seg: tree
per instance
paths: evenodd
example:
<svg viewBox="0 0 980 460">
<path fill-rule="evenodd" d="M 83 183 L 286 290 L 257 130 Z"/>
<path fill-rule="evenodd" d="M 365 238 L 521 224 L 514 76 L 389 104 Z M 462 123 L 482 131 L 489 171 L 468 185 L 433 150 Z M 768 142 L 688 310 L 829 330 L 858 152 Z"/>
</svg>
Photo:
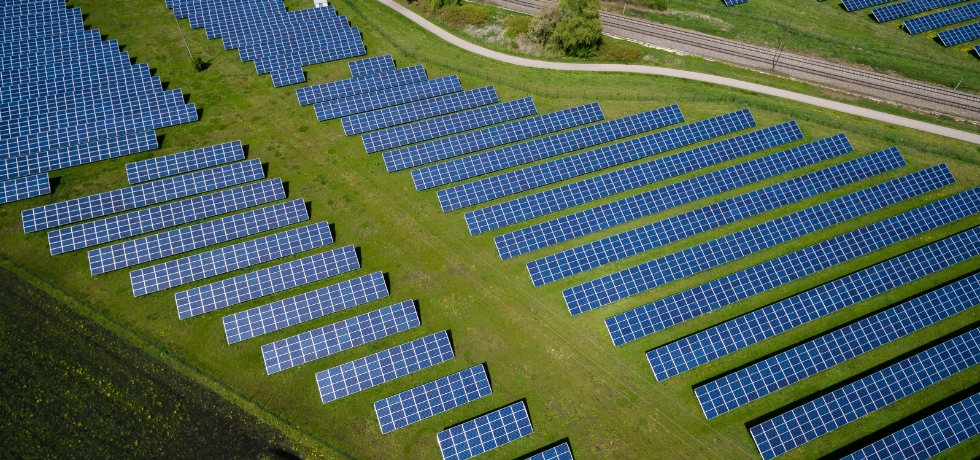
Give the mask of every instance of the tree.
<svg viewBox="0 0 980 460">
<path fill-rule="evenodd" d="M 543 45 L 548 46 L 566 55 L 583 58 L 593 57 L 602 42 L 602 33 L 603 27 L 598 13 L 599 9 L 599 0 L 561 0 L 557 7 L 545 9 L 529 24 L 528 30 L 530 35 Z"/>
</svg>

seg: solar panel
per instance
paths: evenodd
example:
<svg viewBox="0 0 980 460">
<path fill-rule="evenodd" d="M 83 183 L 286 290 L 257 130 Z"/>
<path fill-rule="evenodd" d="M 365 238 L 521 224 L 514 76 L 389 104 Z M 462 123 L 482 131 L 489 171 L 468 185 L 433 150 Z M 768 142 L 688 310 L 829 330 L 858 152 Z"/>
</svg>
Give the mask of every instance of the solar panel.
<svg viewBox="0 0 980 460">
<path fill-rule="evenodd" d="M 361 137 L 367 153 L 372 153 L 428 140 L 523 117 L 533 115 L 537 112 L 532 99 L 528 97 L 523 99 L 515 100 L 448 115 L 405 125 L 365 134 Z"/>
<path fill-rule="evenodd" d="M 498 97 L 493 86 L 489 86 L 450 94 L 351 116 L 342 119 L 341 123 L 348 136 L 442 115 L 498 102 Z"/>
<path fill-rule="evenodd" d="M 179 292 L 175 295 L 179 319 L 185 319 L 244 302 L 321 280 L 360 268 L 360 263 L 353 245 L 321 253 L 185 291 Z"/>
<path fill-rule="evenodd" d="M 419 326 L 420 322 L 414 301 L 410 300 L 377 310 L 262 346 L 262 352 L 264 359 L 266 370 L 269 375 L 367 343 Z"/>
<path fill-rule="evenodd" d="M 12 202 L 49 194 L 51 193 L 50 182 L 48 175 L 44 173 L 37 175 L 24 177 L 0 182 L 0 204 Z"/>
<path fill-rule="evenodd" d="M 956 182 L 946 167 L 940 166 L 916 173 L 865 189 L 749 228 L 606 276 L 562 291 L 567 305 L 573 315 L 598 308 L 667 283 L 723 264 L 857 217 Z"/>
<path fill-rule="evenodd" d="M 52 204 L 22 211 L 23 228 L 25 233 L 38 231 L 70 224 L 207 192 L 264 178 L 265 174 L 260 159 L 255 159 L 246 162 L 230 164 L 213 169 L 205 170 L 90 196 Z"/>
<path fill-rule="evenodd" d="M 464 404 L 490 395 L 492 391 L 484 365 L 480 364 L 470 368 L 427 383 L 375 402 L 374 407 L 382 434 L 387 434 L 395 430 L 442 413 Z"/>
<path fill-rule="evenodd" d="M 258 73 L 266 73 L 288 65 L 309 65 L 358 56 L 366 54 L 366 49 L 361 41 L 361 34 L 356 26 L 339 31 L 337 37 L 327 39 L 310 36 L 298 36 L 298 40 L 303 43 L 286 43 L 275 45 L 272 55 L 256 56 L 255 63 Z"/>
<path fill-rule="evenodd" d="M 223 321 L 227 342 L 231 344 L 334 313 L 348 309 L 388 296 L 389 292 L 382 271 L 339 283 L 224 317 Z"/>
<path fill-rule="evenodd" d="M 803 134 L 793 121 L 710 144 L 665 157 L 644 162 L 627 168 L 614 171 L 472 211 L 464 214 L 470 234 L 474 235 L 521 222 L 621 193 L 747 155 L 802 138 Z M 510 258 L 501 253 L 502 259 Z"/>
<path fill-rule="evenodd" d="M 91 273 L 95 275 L 179 254 L 308 220 L 309 216 L 304 200 L 299 199 L 175 230 L 89 251 L 88 256 Z"/>
<path fill-rule="evenodd" d="M 51 254 L 56 255 L 158 230 L 274 201 L 285 198 L 285 194 L 281 180 L 277 178 L 240 187 L 128 213 L 49 232 L 48 238 Z"/>
<path fill-rule="evenodd" d="M 640 253 L 811 197 L 905 165 L 901 155 L 893 148 L 782 182 L 637 228 L 532 261 L 526 265 L 536 287 L 627 258 Z M 541 244 L 530 240 L 518 247 L 530 249 L 555 239 L 559 240 L 632 220 L 650 213 L 722 192 L 765 176 L 775 175 L 788 168 L 764 169 L 748 162 L 733 167 L 656 190 L 655 193 L 643 194 L 642 200 L 627 199 L 597 208 L 594 214 L 573 215 L 555 220 L 570 230 L 563 234 L 551 232 L 549 225 L 534 226 L 540 230 L 533 235 L 543 235 Z M 718 185 L 699 188 L 695 185 L 710 184 L 715 178 Z M 812 151 L 801 149 L 796 152 L 812 155 Z M 743 172 L 747 168 L 755 169 L 751 173 Z M 820 161 L 819 157 L 810 157 L 815 162 Z M 634 207 L 639 208 L 636 212 L 629 211 Z M 583 227 L 573 227 L 579 222 Z M 654 199 L 663 200 L 660 205 Z M 554 238 L 557 234 L 563 238 Z"/>
<path fill-rule="evenodd" d="M 215 145 L 127 164 L 126 167 L 127 177 L 130 184 L 135 184 L 216 166 L 237 161 L 244 160 L 244 153 L 241 141 L 237 140 L 231 142 Z"/>
<path fill-rule="evenodd" d="M 683 358 L 670 359 L 666 346 L 647 353 L 656 375 L 668 377 L 792 328 L 801 325 L 980 254 L 980 232 L 971 230 L 893 259 L 827 284 L 697 334 L 698 339 L 686 338 L 668 346 L 676 355 L 685 354 Z M 867 352 L 899 339 L 974 306 L 980 303 L 980 277 L 972 276 L 819 337 L 775 356 L 695 388 L 695 393 L 707 417 L 713 418 Z M 748 335 L 731 342 L 731 348 L 717 347 L 723 340 L 730 340 L 734 327 Z M 759 320 L 765 313 L 771 315 L 751 329 L 744 327 L 747 321 Z M 709 332 L 722 332 L 711 339 L 714 345 L 702 343 Z M 691 359 L 690 353 L 707 353 L 706 359 Z M 840 295 L 841 299 L 818 299 L 818 295 L 829 296 Z M 932 256 L 953 258 L 949 261 L 926 258 Z M 719 354 L 713 348 L 724 348 Z"/>
<path fill-rule="evenodd" d="M 521 438 L 532 434 L 533 430 L 527 410 L 523 401 L 518 402 L 437 433 L 437 439 L 444 460 L 465 460 Z"/>
<path fill-rule="evenodd" d="M 140 296 L 208 278 L 331 244 L 333 240 L 327 221 L 313 224 L 179 259 L 159 264 L 130 272 L 130 278 L 134 296 Z"/>
<path fill-rule="evenodd" d="M 612 339 L 617 346 L 687 320 L 696 317 L 860 256 L 973 214 L 980 208 L 975 201 L 980 191 L 971 190 L 912 210 L 749 268 L 647 305 L 607 319 L 606 324 Z"/>
<path fill-rule="evenodd" d="M 910 19 L 904 21 L 904 28 L 911 34 L 916 34 L 970 20 L 975 18 L 980 17 L 980 3 L 974 3 L 923 16 Z"/>
<path fill-rule="evenodd" d="M 465 154 L 571 128 L 603 119 L 603 115 L 597 102 L 507 123 L 420 144 L 409 146 L 383 153 L 383 156 L 388 172 L 394 172 L 411 167 Z"/>
<path fill-rule="evenodd" d="M 40 115 L 52 112 L 83 109 L 90 106 L 102 104 L 111 104 L 117 101 L 141 98 L 150 95 L 163 93 L 162 84 L 159 78 L 141 74 L 136 74 L 112 81 L 95 82 L 92 86 L 88 86 L 73 88 L 64 88 L 42 94 L 35 94 L 28 98 L 9 100 L 0 105 L 0 114 L 5 118 L 13 119 Z"/>
<path fill-rule="evenodd" d="M 272 70 L 270 73 L 272 81 L 274 87 L 281 87 L 301 83 L 306 81 L 306 78 L 301 66 L 296 66 L 283 69 Z"/>
<path fill-rule="evenodd" d="M 563 443 L 527 458 L 526 460 L 574 460 L 568 442 L 563 442 Z"/>
<path fill-rule="evenodd" d="M 725 5 L 731 7 L 729 6 L 734 6 L 740 4 L 747 3 L 747 0 L 724 0 Z"/>
<path fill-rule="evenodd" d="M 980 22 L 940 32 L 938 35 L 943 45 L 947 47 L 961 44 L 973 40 L 980 39 Z"/>
<path fill-rule="evenodd" d="M 652 134 L 636 139 L 565 157 L 439 191 L 437 195 L 444 213 L 477 204 L 636 160 L 754 126 L 755 122 L 747 109 Z"/>
<path fill-rule="evenodd" d="M 972 396 L 943 409 L 848 456 L 844 460 L 882 460 L 886 459 L 905 460 L 927 460 L 977 435 L 980 431 L 980 393 Z"/>
<path fill-rule="evenodd" d="M 891 2 L 892 0 L 843 0 L 843 5 L 847 11 L 852 12 L 857 10 L 879 5 Z"/>
<path fill-rule="evenodd" d="M 357 60 L 349 61 L 348 65 L 353 77 L 357 77 L 384 72 L 388 72 L 395 69 L 394 61 L 391 54 L 380 56 Z"/>
<path fill-rule="evenodd" d="M 901 2 L 889 5 L 872 10 L 872 14 L 879 23 L 914 15 L 927 11 L 963 2 L 968 0 L 908 0 Z"/>
<path fill-rule="evenodd" d="M 8 179 L 48 172 L 151 150 L 158 148 L 157 137 L 153 131 L 146 131 L 138 133 L 116 137 L 39 153 L 8 158 L 0 158 L 0 179 Z"/>
<path fill-rule="evenodd" d="M 980 362 L 980 330 L 974 329 L 837 390 L 750 428 L 750 432 L 763 458 L 768 460 L 908 396 Z"/>
<path fill-rule="evenodd" d="M 427 167 L 412 171 L 413 181 L 419 191 L 547 158 L 612 141 L 684 121 L 683 117 L 678 106 L 673 105 L 609 121 L 521 143 Z"/>
<path fill-rule="evenodd" d="M 316 103 L 314 107 L 318 121 L 324 121 L 379 109 L 447 94 L 462 91 L 462 87 L 457 76 L 453 75 L 426 81 L 348 97 Z"/>
<path fill-rule="evenodd" d="M 974 51 L 977 56 L 980 57 L 980 45 L 978 45 L 974 47 Z"/>
<path fill-rule="evenodd" d="M 356 95 L 424 81 L 428 78 L 422 64 L 411 67 L 344 80 L 301 88 L 296 90 L 298 100 L 301 106 L 348 97 Z"/>
</svg>

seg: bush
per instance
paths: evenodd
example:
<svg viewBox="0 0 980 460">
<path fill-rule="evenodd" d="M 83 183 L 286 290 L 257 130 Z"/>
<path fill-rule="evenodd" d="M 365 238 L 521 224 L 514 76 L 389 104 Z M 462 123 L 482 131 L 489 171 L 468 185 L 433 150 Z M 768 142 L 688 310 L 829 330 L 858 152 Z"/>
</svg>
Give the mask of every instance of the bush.
<svg viewBox="0 0 980 460">
<path fill-rule="evenodd" d="M 532 18 L 528 16 L 518 15 L 512 15 L 505 18 L 505 25 L 507 26 L 507 30 L 505 34 L 507 37 L 514 38 L 528 33 L 529 24 Z"/>
<path fill-rule="evenodd" d="M 602 25 L 598 14 L 599 0 L 561 0 L 557 7 L 545 9 L 529 24 L 528 29 L 529 35 L 541 44 L 552 48 L 566 55 L 583 58 L 593 57 L 602 41 Z"/>
<path fill-rule="evenodd" d="M 641 47 L 634 45 L 609 41 L 603 41 L 597 52 L 598 59 L 625 62 L 634 62 L 638 60 L 643 56 L 644 52 Z"/>
<path fill-rule="evenodd" d="M 429 0 L 429 10 L 432 12 L 448 7 L 457 6 L 461 6 L 461 0 Z"/>
<path fill-rule="evenodd" d="M 466 25 L 478 26 L 487 22 L 490 18 L 490 13 L 485 9 L 478 6 L 468 4 L 461 6 L 451 6 L 443 8 L 439 13 L 439 18 L 445 23 L 453 26 L 460 27 Z"/>
</svg>

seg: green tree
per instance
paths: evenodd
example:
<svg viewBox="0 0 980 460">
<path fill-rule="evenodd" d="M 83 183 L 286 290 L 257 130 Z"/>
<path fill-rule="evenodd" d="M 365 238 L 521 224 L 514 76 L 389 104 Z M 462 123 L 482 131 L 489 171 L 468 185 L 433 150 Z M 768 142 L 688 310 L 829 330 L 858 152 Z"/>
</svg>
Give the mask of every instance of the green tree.
<svg viewBox="0 0 980 460">
<path fill-rule="evenodd" d="M 429 10 L 433 12 L 449 6 L 457 6 L 461 5 L 461 0 L 430 0 L 429 6 Z"/>
<path fill-rule="evenodd" d="M 566 55 L 583 58 L 593 57 L 602 42 L 602 24 L 599 18 L 599 0 L 561 0 L 557 7 L 543 10 L 529 25 L 528 33 L 540 43 Z"/>
</svg>

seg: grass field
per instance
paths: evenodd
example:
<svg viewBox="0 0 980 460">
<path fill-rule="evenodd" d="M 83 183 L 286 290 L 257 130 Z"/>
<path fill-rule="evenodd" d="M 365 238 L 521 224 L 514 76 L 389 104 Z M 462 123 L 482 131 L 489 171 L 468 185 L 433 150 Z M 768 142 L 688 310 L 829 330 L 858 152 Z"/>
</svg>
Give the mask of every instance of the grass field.
<svg viewBox="0 0 980 460">
<path fill-rule="evenodd" d="M 611 346 L 602 321 L 606 317 L 980 183 L 979 147 L 724 88 L 657 77 L 537 71 L 502 65 L 456 50 L 373 1 L 336 1 L 335 6 L 362 30 L 370 55 L 393 53 L 399 66 L 424 63 L 431 78 L 459 72 L 465 89 L 494 84 L 504 101 L 532 95 L 541 113 L 598 100 L 609 119 L 678 102 L 690 122 L 749 106 L 762 127 L 796 118 L 810 141 L 844 131 L 857 149 L 836 163 L 898 144 L 910 165 L 900 170 L 726 227 L 540 289 L 531 288 L 524 265 L 536 253 L 502 263 L 494 251 L 491 234 L 469 237 L 460 212 L 442 214 L 433 192 L 415 193 L 408 173 L 387 174 L 378 155 L 365 155 L 359 138 L 344 138 L 339 122 L 317 123 L 311 108 L 297 106 L 293 87 L 276 89 L 248 63 L 173 17 L 160 0 L 73 0 L 87 14 L 86 23 L 119 42 L 140 62 L 148 62 L 171 88 L 181 88 L 203 112 L 201 121 L 164 130 L 162 150 L 55 173 L 60 182 L 52 196 L 0 207 L 0 250 L 4 255 L 251 400 L 245 409 L 268 417 L 281 416 L 298 429 L 305 456 L 331 458 L 439 458 L 435 432 L 520 399 L 526 399 L 536 434 L 496 450 L 486 458 L 513 458 L 568 437 L 577 458 L 758 458 L 745 424 L 885 365 L 902 355 L 978 322 L 980 310 L 974 309 L 712 421 L 705 421 L 690 386 L 979 268 L 975 259 L 660 384 L 654 381 L 642 352 L 736 315 L 980 223 L 979 215 L 779 289 L 617 349 Z M 335 223 L 337 245 L 355 244 L 361 249 L 363 268 L 354 273 L 183 322 L 176 319 L 172 290 L 133 300 L 126 270 L 91 278 L 83 251 L 50 258 L 44 234 L 21 234 L 19 216 L 22 209 L 125 186 L 125 162 L 237 139 L 248 144 L 248 156 L 269 164 L 269 177 L 283 177 L 291 198 L 304 198 L 312 205 L 313 219 Z M 572 319 L 561 300 L 560 289 L 940 162 L 948 163 L 959 183 L 920 199 L 903 203 Z M 226 346 L 220 316 L 378 270 L 388 272 L 392 297 L 231 347 Z M 265 376 L 259 348 L 262 344 L 410 298 L 419 300 L 423 327 L 272 376 Z M 320 404 L 313 375 L 318 371 L 445 328 L 451 330 L 457 359 L 326 405 Z M 380 435 L 372 407 L 373 401 L 478 363 L 487 363 L 495 393 L 491 396 L 384 436 Z M 878 431 L 898 428 L 935 405 L 980 383 L 980 369 L 972 369 L 788 454 L 785 458 L 815 458 L 848 449 Z M 307 67 L 310 84 L 349 77 L 344 61 Z M 179 27 L 191 51 L 212 64 L 205 72 L 194 73 Z M 960 458 L 980 448 L 978 439 L 948 451 L 948 458 Z M 699 202 L 637 221 L 636 226 L 705 205 Z M 287 1 L 290 7 L 308 7 L 313 2 Z M 718 196 L 718 200 L 746 192 L 747 188 Z M 599 238 L 623 229 L 619 227 L 593 236 Z M 668 182 L 728 166 L 724 164 Z M 553 249 L 560 250 L 582 242 L 572 241 Z M 787 174 L 752 188 L 787 179 Z M 815 170 L 826 163 L 790 174 Z"/>
</svg>

